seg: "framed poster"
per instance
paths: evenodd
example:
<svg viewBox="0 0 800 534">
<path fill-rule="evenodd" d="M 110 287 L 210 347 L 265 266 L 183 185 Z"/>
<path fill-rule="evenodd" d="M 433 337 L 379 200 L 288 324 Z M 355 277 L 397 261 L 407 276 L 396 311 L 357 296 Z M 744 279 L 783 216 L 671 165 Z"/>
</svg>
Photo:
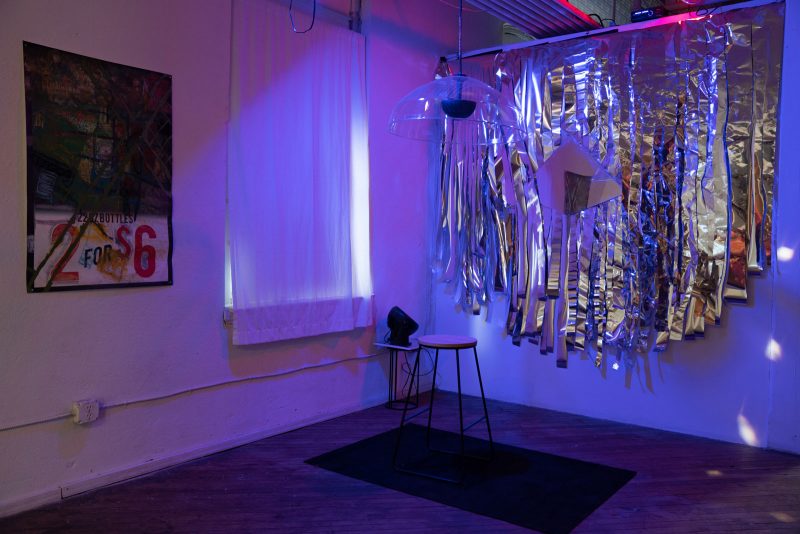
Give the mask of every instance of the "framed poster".
<svg viewBox="0 0 800 534">
<path fill-rule="evenodd" d="M 172 81 L 169 75 L 108 62 L 25 42 L 24 51 L 27 151 L 27 292 L 172 284 L 172 136 L 171 107 Z"/>
</svg>

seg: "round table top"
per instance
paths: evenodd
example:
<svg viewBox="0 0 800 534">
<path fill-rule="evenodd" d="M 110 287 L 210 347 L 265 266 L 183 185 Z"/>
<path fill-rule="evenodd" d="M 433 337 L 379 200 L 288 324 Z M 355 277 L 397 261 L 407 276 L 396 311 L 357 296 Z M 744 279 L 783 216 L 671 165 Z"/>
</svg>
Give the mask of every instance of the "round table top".
<svg viewBox="0 0 800 534">
<path fill-rule="evenodd" d="M 468 336 L 448 335 L 426 335 L 418 338 L 419 345 L 424 347 L 446 349 L 458 349 L 471 348 L 477 346 L 477 339 Z"/>
</svg>

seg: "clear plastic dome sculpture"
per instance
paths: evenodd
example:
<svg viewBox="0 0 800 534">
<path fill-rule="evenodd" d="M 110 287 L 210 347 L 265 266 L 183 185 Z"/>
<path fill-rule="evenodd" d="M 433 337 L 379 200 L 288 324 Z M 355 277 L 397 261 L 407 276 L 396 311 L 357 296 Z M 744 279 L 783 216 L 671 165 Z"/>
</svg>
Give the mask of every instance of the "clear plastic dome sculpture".
<svg viewBox="0 0 800 534">
<path fill-rule="evenodd" d="M 431 142 L 480 146 L 509 143 L 525 139 L 526 131 L 519 109 L 506 97 L 485 83 L 465 75 L 461 71 L 462 56 L 461 37 L 463 0 L 459 4 L 458 55 L 459 73 L 455 75 L 446 75 L 413 90 L 396 104 L 390 117 L 389 128 L 391 133 L 405 137 Z"/>
<path fill-rule="evenodd" d="M 466 143 L 478 145 L 490 145 L 500 143 L 511 143 L 525 138 L 526 133 L 519 110 L 503 95 L 483 82 L 462 74 L 458 74 L 434 80 L 413 90 L 395 105 L 389 123 L 391 133 L 405 137 L 434 142 Z"/>
</svg>

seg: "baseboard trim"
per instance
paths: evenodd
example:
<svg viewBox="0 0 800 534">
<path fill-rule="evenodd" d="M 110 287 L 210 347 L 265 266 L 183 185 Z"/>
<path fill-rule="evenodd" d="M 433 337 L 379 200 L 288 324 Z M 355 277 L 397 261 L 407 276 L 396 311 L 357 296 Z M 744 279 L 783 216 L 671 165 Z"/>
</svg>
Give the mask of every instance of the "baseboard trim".
<svg viewBox="0 0 800 534">
<path fill-rule="evenodd" d="M 11 516 L 62 500 L 76 495 L 149 474 L 209 455 L 230 449 L 317 423 L 383 404 L 386 400 L 384 392 L 380 397 L 376 396 L 361 402 L 349 404 L 330 411 L 300 419 L 292 422 L 205 446 L 187 450 L 159 458 L 151 458 L 142 463 L 138 463 L 103 473 L 82 478 L 57 487 L 29 494 L 23 497 L 0 502 L 0 517 Z"/>
<path fill-rule="evenodd" d="M 57 502 L 61 499 L 61 493 L 60 488 L 52 488 L 44 491 L 32 493 L 18 498 L 0 502 L 0 517 L 5 517 L 15 515 L 26 511 Z"/>
</svg>

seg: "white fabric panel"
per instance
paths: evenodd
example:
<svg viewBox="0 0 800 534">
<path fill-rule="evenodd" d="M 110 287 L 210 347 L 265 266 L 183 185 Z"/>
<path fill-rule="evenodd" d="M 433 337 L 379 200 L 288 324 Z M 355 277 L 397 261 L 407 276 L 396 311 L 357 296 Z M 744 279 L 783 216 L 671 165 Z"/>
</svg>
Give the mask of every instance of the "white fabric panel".
<svg viewBox="0 0 800 534">
<path fill-rule="evenodd" d="M 371 287 L 369 267 L 368 172 L 366 136 L 365 59 L 363 35 L 318 20 L 309 34 L 292 33 L 286 7 L 267 0 L 235 0 L 233 11 L 231 94 L 231 121 L 229 131 L 229 219 L 234 336 L 234 344 L 249 344 L 348 330 L 372 323 Z"/>
</svg>

